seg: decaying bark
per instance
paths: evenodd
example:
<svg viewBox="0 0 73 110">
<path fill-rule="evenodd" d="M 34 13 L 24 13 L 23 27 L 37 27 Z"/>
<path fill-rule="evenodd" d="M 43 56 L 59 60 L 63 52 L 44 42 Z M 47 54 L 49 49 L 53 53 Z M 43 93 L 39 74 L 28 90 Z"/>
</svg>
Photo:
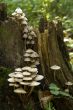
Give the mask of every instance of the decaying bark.
<svg viewBox="0 0 73 110">
<path fill-rule="evenodd" d="M 61 22 L 59 22 L 56 24 L 53 22 L 49 22 L 48 27 L 47 29 L 42 32 L 39 32 L 38 35 L 39 35 L 38 40 L 38 50 L 39 52 L 41 65 L 44 77 L 45 77 L 45 83 L 48 87 L 49 83 L 55 83 L 59 85 L 60 87 L 64 89 L 65 87 L 65 82 L 69 81 L 73 82 L 73 76 L 71 71 L 70 66 L 68 62 L 69 62 L 69 58 L 66 47 L 63 41 L 63 32 Z M 73 100 L 68 99 L 64 99 L 64 103 L 63 104 L 60 99 L 59 101 L 58 99 L 58 104 L 55 102 L 56 105 L 57 110 L 72 110 L 73 108 Z M 56 70 L 55 78 L 57 79 L 54 79 L 54 71 L 53 71 L 49 68 L 54 65 L 57 65 L 61 67 L 61 69 L 57 71 Z M 59 102 L 60 104 L 62 103 L 62 105 L 60 106 L 62 106 L 60 109 Z M 71 90 L 73 91 L 72 88 Z"/>
<path fill-rule="evenodd" d="M 0 65 L 2 66 L 9 67 L 13 68 L 18 67 L 20 66 L 22 61 L 21 62 L 22 58 L 24 45 L 23 47 L 23 40 L 22 39 L 20 30 L 18 24 L 14 21 L 10 19 L 7 19 L 9 20 L 5 20 L 4 22 L 1 22 L 0 27 Z"/>
</svg>

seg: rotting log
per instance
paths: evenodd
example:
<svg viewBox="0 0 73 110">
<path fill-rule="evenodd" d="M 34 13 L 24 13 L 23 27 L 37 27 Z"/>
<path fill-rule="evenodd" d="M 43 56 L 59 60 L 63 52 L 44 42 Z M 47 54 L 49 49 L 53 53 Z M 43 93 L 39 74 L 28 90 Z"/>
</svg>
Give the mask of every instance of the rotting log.
<svg viewBox="0 0 73 110">
<path fill-rule="evenodd" d="M 50 83 L 55 83 L 61 87 L 63 89 L 65 89 L 65 82 L 69 81 L 73 82 L 73 74 L 70 67 L 69 61 L 69 57 L 67 49 L 63 41 L 64 37 L 63 39 L 63 31 L 61 22 L 58 21 L 56 25 L 54 22 L 49 22 L 48 24 L 48 28 L 43 31 L 38 32 L 38 50 L 40 57 L 41 66 L 42 70 L 45 80 L 44 84 L 48 86 L 46 87 L 48 87 Z M 64 102 L 63 104 L 63 99 L 61 100 L 59 100 L 56 102 L 57 99 L 55 100 L 56 110 L 72 110 L 73 108 L 73 100 L 69 98 L 70 99 L 66 99 L 65 97 Z M 57 73 L 55 75 L 56 79 L 55 81 L 54 77 L 54 71 L 53 71 L 49 68 L 54 65 L 57 65 L 61 67 L 61 69 L 55 72 Z M 70 90 L 72 91 L 70 91 L 73 96 L 73 89 L 71 86 Z M 45 29 L 42 26 L 43 25 L 39 25 L 41 26 L 39 29 Z M 60 107 L 59 105 L 60 103 Z"/>
</svg>

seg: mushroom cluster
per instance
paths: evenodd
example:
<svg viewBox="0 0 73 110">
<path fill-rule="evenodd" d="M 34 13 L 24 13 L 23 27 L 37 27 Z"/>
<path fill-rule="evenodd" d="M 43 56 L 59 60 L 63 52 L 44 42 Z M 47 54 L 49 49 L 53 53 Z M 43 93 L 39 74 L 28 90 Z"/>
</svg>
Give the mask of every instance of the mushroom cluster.
<svg viewBox="0 0 73 110">
<path fill-rule="evenodd" d="M 28 88 L 28 86 L 31 87 L 32 87 L 40 85 L 40 82 L 39 81 L 43 79 L 43 76 L 41 75 L 36 74 L 38 73 L 38 69 L 34 67 L 24 66 L 26 67 L 20 68 L 16 68 L 14 72 L 9 74 L 9 80 L 8 78 L 9 86 L 13 86 L 14 87 L 14 91 L 15 93 L 19 93 L 24 94 L 29 92 L 27 90 L 26 92 L 26 88 L 25 89 L 24 91 L 24 86 L 25 88 L 27 86 Z"/>
<path fill-rule="evenodd" d="M 23 12 L 20 8 L 17 8 L 13 14 L 12 12 L 12 16 L 18 21 L 22 28 L 22 36 L 25 41 L 26 39 L 26 43 L 27 45 L 31 44 L 29 45 L 34 45 L 35 44 L 35 40 L 36 36 L 35 32 L 33 31 L 33 27 L 28 25 L 28 21 L 27 23 L 28 20 Z"/>
<path fill-rule="evenodd" d="M 26 65 L 35 65 L 33 66 L 39 65 L 39 55 L 36 53 L 38 52 L 36 52 L 31 49 L 27 49 L 24 54 L 24 62 L 28 64 Z"/>
<path fill-rule="evenodd" d="M 38 70 L 36 66 L 39 64 L 39 55 L 33 50 L 31 48 L 27 49 L 27 45 L 30 44 L 32 45 L 35 44 L 35 40 L 36 36 L 35 32 L 34 32 L 32 27 L 28 25 L 27 19 L 28 20 L 23 12 L 20 8 L 17 8 L 14 13 L 12 13 L 13 18 L 18 21 L 18 22 L 22 28 L 22 36 L 25 42 L 24 41 L 25 45 L 25 48 L 26 46 L 24 56 L 24 61 L 26 66 L 21 68 L 16 68 L 14 72 L 9 74 L 9 80 L 8 78 L 9 86 L 13 86 L 14 88 L 14 92 L 17 93 L 23 94 L 28 93 L 28 94 L 32 92 L 30 91 L 34 88 L 33 87 L 40 85 L 40 79 L 41 81 L 44 77 L 41 75 L 36 74 L 38 73 Z M 28 89 L 29 87 L 30 89 L 30 90 Z"/>
</svg>

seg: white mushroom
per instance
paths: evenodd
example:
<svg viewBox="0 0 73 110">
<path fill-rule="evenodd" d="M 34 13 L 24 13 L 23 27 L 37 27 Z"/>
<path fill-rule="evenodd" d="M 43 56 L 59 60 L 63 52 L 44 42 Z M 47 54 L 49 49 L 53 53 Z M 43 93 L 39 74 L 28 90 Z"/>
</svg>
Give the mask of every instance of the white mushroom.
<svg viewBox="0 0 73 110">
<path fill-rule="evenodd" d="M 16 78 L 15 78 L 15 79 L 16 82 L 20 82 L 24 79 Z"/>
<path fill-rule="evenodd" d="M 57 65 L 54 65 L 50 67 L 52 70 L 57 70 L 61 69 L 61 67 Z"/>
<path fill-rule="evenodd" d="M 15 82 L 14 78 L 10 78 L 9 77 L 8 82 Z"/>
<path fill-rule="evenodd" d="M 24 76 L 30 76 L 31 74 L 32 73 L 26 71 L 22 73 Z"/>
<path fill-rule="evenodd" d="M 21 85 L 29 85 L 31 83 L 29 82 L 20 82 Z"/>
<path fill-rule="evenodd" d="M 32 40 L 32 36 L 28 36 L 28 39 L 31 40 Z"/>
<path fill-rule="evenodd" d="M 36 86 L 40 85 L 40 82 L 32 81 L 29 86 Z"/>
<path fill-rule="evenodd" d="M 23 13 L 21 9 L 18 7 L 15 11 L 16 13 L 21 14 Z"/>
<path fill-rule="evenodd" d="M 15 71 L 20 72 L 23 70 L 20 68 L 16 68 Z"/>
<path fill-rule="evenodd" d="M 16 93 L 25 94 L 26 92 L 24 89 L 20 88 L 16 89 L 13 91 Z"/>
<path fill-rule="evenodd" d="M 38 73 L 38 72 L 37 68 L 31 68 L 29 71 L 29 72 L 34 73 Z"/>
<path fill-rule="evenodd" d="M 25 57 L 30 57 L 30 54 L 29 53 L 25 53 L 24 56 Z"/>
<path fill-rule="evenodd" d="M 23 78 L 23 75 L 18 73 L 16 75 L 15 73 L 15 78 Z"/>
<path fill-rule="evenodd" d="M 37 81 L 41 80 L 45 77 L 41 75 L 37 75 L 34 80 Z"/>
<path fill-rule="evenodd" d="M 27 71 L 31 69 L 31 67 L 27 66 L 26 66 L 22 68 L 23 72 L 24 70 Z"/>
<path fill-rule="evenodd" d="M 19 85 L 17 84 L 10 83 L 9 86 L 19 87 Z"/>
<path fill-rule="evenodd" d="M 31 54 L 31 57 L 34 58 L 38 58 L 40 56 L 35 52 Z"/>
<path fill-rule="evenodd" d="M 33 52 L 35 52 L 31 49 L 27 49 L 26 52 L 26 53 L 30 53 L 31 54 Z"/>
<path fill-rule="evenodd" d="M 32 77 L 24 77 L 23 80 L 28 81 L 32 80 Z"/>
<path fill-rule="evenodd" d="M 15 72 L 11 73 L 7 76 L 11 77 L 14 77 L 15 73 L 13 73 Z"/>
<path fill-rule="evenodd" d="M 29 35 L 25 34 L 24 33 L 23 38 L 27 38 L 28 36 Z"/>
<path fill-rule="evenodd" d="M 26 28 L 24 28 L 23 33 L 26 32 L 24 33 L 28 33 L 28 29 Z"/>
<path fill-rule="evenodd" d="M 23 25 L 27 25 L 27 22 L 26 21 L 22 21 L 21 24 Z"/>
<path fill-rule="evenodd" d="M 64 85 L 71 86 L 73 85 L 73 83 L 68 81 L 69 82 L 64 83 L 66 84 Z"/>
<path fill-rule="evenodd" d="M 16 16 L 16 12 L 14 12 L 13 14 L 12 12 L 12 16 Z"/>
<path fill-rule="evenodd" d="M 24 61 L 26 62 L 30 62 L 32 60 L 29 58 L 25 58 Z"/>
<path fill-rule="evenodd" d="M 33 46 L 35 43 L 35 41 L 32 40 L 31 43 Z"/>
</svg>

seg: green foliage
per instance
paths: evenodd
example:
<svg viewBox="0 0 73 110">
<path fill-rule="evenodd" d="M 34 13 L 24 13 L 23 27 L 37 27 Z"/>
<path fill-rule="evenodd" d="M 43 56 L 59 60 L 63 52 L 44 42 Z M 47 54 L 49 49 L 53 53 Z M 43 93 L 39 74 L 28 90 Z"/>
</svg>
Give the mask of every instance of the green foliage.
<svg viewBox="0 0 73 110">
<path fill-rule="evenodd" d="M 45 108 L 45 110 L 55 110 L 54 106 L 53 106 L 52 102 L 48 102 Z"/>
<path fill-rule="evenodd" d="M 52 83 L 49 85 L 49 88 L 52 95 L 57 96 L 61 96 L 73 98 L 70 94 L 66 92 L 61 90 L 56 84 Z"/>
<path fill-rule="evenodd" d="M 22 8 L 23 10 L 26 14 L 31 24 L 37 25 L 41 16 L 45 16 L 50 19 L 52 19 L 56 17 L 57 16 L 61 17 L 61 18 L 65 16 L 67 16 L 69 20 L 73 21 L 72 20 L 73 16 L 73 0 L 0 0 L 0 2 L 2 2 L 7 3 L 8 9 L 8 14 L 10 14 L 18 7 Z M 72 24 L 71 23 L 69 24 L 73 26 Z"/>
</svg>

